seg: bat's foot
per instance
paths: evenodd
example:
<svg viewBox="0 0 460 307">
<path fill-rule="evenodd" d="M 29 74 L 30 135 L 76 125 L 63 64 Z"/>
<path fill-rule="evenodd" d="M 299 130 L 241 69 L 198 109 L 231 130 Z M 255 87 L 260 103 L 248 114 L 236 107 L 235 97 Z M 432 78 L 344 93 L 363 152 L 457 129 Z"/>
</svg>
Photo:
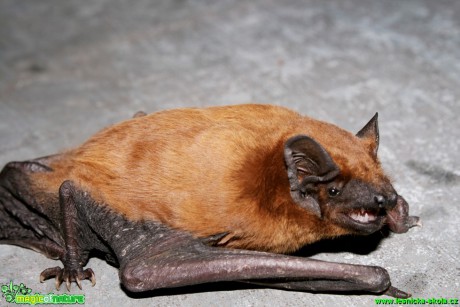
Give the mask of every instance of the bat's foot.
<svg viewBox="0 0 460 307">
<path fill-rule="evenodd" d="M 88 261 L 88 253 L 85 253 L 82 248 L 77 242 L 81 232 L 85 231 L 83 227 L 79 227 L 77 207 L 75 201 L 77 198 L 74 185 L 71 181 L 64 181 L 59 188 L 59 200 L 62 217 L 62 223 L 64 230 L 65 252 L 60 258 L 65 268 L 55 267 L 44 270 L 40 275 L 40 281 L 42 282 L 47 279 L 55 277 L 56 289 L 58 290 L 64 281 L 69 292 L 72 281 L 76 283 L 81 290 L 81 280 L 90 279 L 94 287 L 95 283 L 95 277 L 94 272 L 90 269 L 83 270 L 82 265 Z"/>
<path fill-rule="evenodd" d="M 40 282 L 44 282 L 46 280 L 55 277 L 56 289 L 59 290 L 62 283 L 65 282 L 67 290 L 70 291 L 71 282 L 76 282 L 78 287 L 82 289 L 81 281 L 86 279 L 91 280 L 92 286 L 94 286 L 96 282 L 95 275 L 92 269 L 89 268 L 84 270 L 81 267 L 77 269 L 63 269 L 59 267 L 55 267 L 53 268 L 49 268 L 44 270 L 40 275 Z"/>
</svg>

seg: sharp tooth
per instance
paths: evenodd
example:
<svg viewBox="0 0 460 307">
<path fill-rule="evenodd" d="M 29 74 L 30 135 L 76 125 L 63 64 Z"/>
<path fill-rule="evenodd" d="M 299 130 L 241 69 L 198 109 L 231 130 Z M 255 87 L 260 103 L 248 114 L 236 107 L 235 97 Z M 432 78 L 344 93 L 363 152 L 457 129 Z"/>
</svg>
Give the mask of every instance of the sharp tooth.
<svg viewBox="0 0 460 307">
<path fill-rule="evenodd" d="M 357 212 L 354 212 L 348 215 L 354 220 L 363 223 L 367 223 L 374 222 L 377 218 L 377 216 L 373 213 L 370 212 L 363 209 L 361 209 Z"/>
<path fill-rule="evenodd" d="M 350 216 L 351 218 L 355 220 L 359 220 L 360 217 L 361 216 L 355 213 L 352 213 Z"/>
</svg>

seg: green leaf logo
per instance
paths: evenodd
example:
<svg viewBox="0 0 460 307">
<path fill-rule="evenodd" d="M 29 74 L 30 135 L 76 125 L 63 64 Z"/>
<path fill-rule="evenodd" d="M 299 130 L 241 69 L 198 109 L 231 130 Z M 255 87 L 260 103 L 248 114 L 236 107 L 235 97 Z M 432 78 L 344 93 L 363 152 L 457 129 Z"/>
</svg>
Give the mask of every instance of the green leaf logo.
<svg viewBox="0 0 460 307">
<path fill-rule="evenodd" d="M 1 288 L 2 294 L 6 301 L 10 303 L 14 303 L 17 294 L 24 295 L 30 294 L 32 291 L 32 289 L 28 288 L 22 283 L 19 285 L 15 285 L 11 280 L 9 284 L 10 285 L 2 285 Z"/>
</svg>

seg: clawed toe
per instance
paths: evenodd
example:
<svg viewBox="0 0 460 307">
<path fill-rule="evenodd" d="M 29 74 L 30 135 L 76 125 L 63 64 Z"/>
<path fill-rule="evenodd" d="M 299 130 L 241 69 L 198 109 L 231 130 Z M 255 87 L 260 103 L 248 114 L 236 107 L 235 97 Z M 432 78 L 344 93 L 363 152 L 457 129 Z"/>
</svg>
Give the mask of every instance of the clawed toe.
<svg viewBox="0 0 460 307">
<path fill-rule="evenodd" d="M 59 267 L 55 267 L 53 268 L 49 268 L 44 270 L 40 275 L 40 282 L 43 282 L 48 279 L 53 277 L 57 277 L 60 273 L 62 269 Z"/>
<path fill-rule="evenodd" d="M 46 280 L 54 277 L 55 279 L 56 289 L 59 290 L 61 285 L 65 282 L 67 290 L 70 291 L 71 285 L 72 282 L 76 282 L 77 285 L 81 290 L 82 288 L 81 280 L 89 279 L 94 287 L 96 283 L 95 275 L 93 270 L 89 268 L 84 270 L 82 268 L 76 269 L 69 269 L 57 267 L 49 268 L 44 270 L 40 275 L 40 282 L 44 282 Z"/>
</svg>

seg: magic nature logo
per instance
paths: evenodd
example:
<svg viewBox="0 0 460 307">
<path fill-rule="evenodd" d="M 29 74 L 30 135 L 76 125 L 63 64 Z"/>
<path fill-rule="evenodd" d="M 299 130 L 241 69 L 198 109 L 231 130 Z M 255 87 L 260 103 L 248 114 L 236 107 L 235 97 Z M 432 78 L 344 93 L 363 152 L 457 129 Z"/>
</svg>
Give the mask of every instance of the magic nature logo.
<svg viewBox="0 0 460 307">
<path fill-rule="evenodd" d="M 51 293 L 47 294 L 42 294 L 38 293 L 32 294 L 32 289 L 28 288 L 22 283 L 19 285 L 14 284 L 11 280 L 10 283 L 6 285 L 2 285 L 1 288 L 2 294 L 7 303 L 24 304 L 32 305 L 39 304 L 85 304 L 85 295 L 77 294 L 79 295 L 69 294 L 55 294 Z"/>
</svg>

